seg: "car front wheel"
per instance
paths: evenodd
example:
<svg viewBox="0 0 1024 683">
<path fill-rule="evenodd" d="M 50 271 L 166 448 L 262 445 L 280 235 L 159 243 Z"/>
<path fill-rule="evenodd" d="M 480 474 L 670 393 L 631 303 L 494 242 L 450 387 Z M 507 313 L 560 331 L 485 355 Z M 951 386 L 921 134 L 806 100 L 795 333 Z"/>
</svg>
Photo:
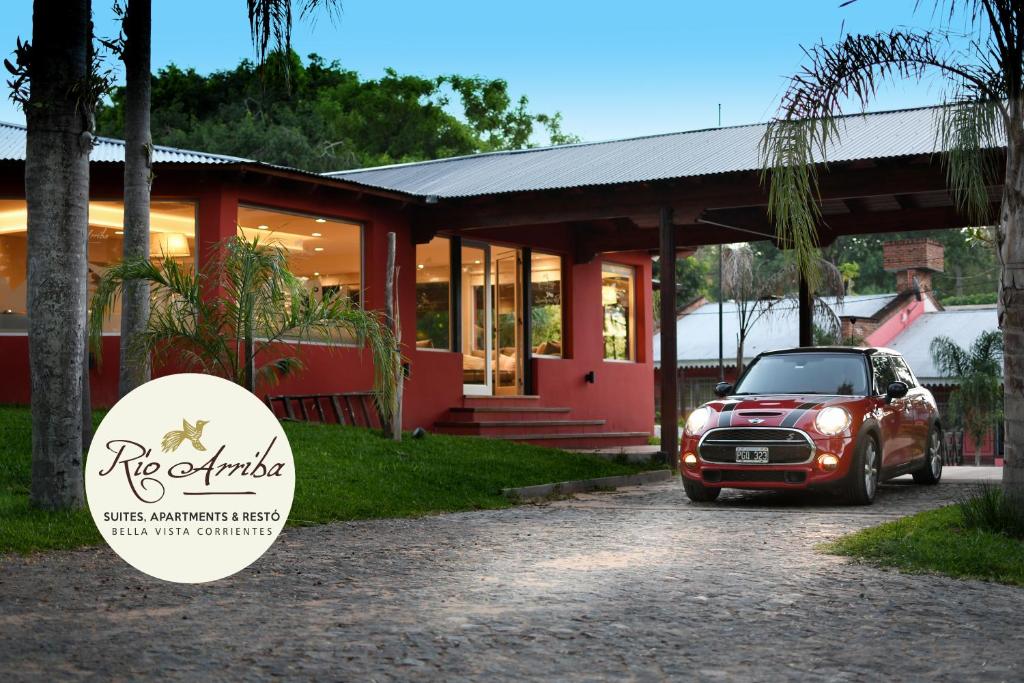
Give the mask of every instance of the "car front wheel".
<svg viewBox="0 0 1024 683">
<path fill-rule="evenodd" d="M 873 501 L 878 487 L 879 471 L 881 463 L 881 452 L 876 439 L 872 434 L 864 433 L 860 438 L 855 449 L 854 457 L 846 483 L 846 498 L 850 503 L 858 505 L 870 505 Z"/>
<path fill-rule="evenodd" d="M 933 426 L 930 431 L 925 454 L 925 460 L 920 469 L 912 473 L 915 483 L 923 485 L 935 485 L 941 480 L 943 465 L 943 459 L 941 433 L 937 427 Z"/>
<path fill-rule="evenodd" d="M 721 491 L 721 487 L 707 487 L 699 482 L 689 479 L 683 476 L 683 486 L 686 494 L 689 499 L 694 502 L 712 502 L 717 499 Z"/>
</svg>

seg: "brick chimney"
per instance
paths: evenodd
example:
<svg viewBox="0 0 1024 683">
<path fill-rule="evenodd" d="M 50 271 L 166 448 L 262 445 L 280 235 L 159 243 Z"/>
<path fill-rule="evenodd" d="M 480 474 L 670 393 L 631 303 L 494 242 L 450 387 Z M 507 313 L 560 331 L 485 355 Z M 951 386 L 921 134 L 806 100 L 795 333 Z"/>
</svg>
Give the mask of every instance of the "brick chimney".
<svg viewBox="0 0 1024 683">
<path fill-rule="evenodd" d="M 914 290 L 916 279 L 923 294 L 932 291 L 932 272 L 944 272 L 944 246 L 932 239 L 921 239 L 910 239 L 887 242 L 883 244 L 883 266 L 886 271 L 896 273 L 896 290 L 900 293 Z"/>
</svg>

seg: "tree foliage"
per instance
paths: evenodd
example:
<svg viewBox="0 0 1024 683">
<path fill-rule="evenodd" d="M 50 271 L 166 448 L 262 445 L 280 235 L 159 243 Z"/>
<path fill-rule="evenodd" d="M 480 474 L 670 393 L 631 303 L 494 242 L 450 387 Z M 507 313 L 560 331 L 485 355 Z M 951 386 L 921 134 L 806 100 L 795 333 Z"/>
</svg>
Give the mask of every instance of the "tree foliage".
<svg viewBox="0 0 1024 683">
<path fill-rule="evenodd" d="M 956 387 L 950 397 L 948 418 L 955 424 L 963 427 L 972 437 L 977 448 L 987 433 L 1002 420 L 1002 378 L 1003 342 L 1002 334 L 997 331 L 987 331 L 978 336 L 968 349 L 964 349 L 947 337 L 941 336 L 932 340 L 930 351 L 936 367 L 946 376 L 956 380 Z"/>
<path fill-rule="evenodd" d="M 528 147 L 541 140 L 557 144 L 576 142 L 577 138 L 564 132 L 560 114 L 531 113 L 527 97 L 513 98 L 505 80 L 455 75 L 428 77 L 401 74 L 389 68 L 380 79 L 362 79 L 359 74 L 313 54 L 304 62 L 292 52 L 271 52 L 263 66 L 244 59 L 236 68 L 203 75 L 193 69 L 169 65 L 154 75 L 152 97 L 154 143 L 242 157 L 319 172 L 464 155 L 477 152 Z M 118 137 L 123 134 L 125 89 L 116 87 L 96 114 L 99 134 Z"/>
<path fill-rule="evenodd" d="M 378 314 L 360 309 L 344 297 L 318 298 L 289 270 L 287 251 L 281 246 L 235 236 L 218 245 L 214 257 L 206 261 L 203 270 L 196 273 L 170 258 L 126 260 L 105 271 L 93 296 L 90 334 L 94 353 L 100 358 L 103 320 L 112 312 L 127 280 L 148 281 L 152 291 L 152 305 L 145 330 L 137 338 L 128 353 L 139 362 L 154 354 L 158 361 L 172 359 L 191 370 L 223 377 L 255 391 L 257 378 L 272 383 L 280 377 L 303 369 L 298 347 L 304 341 L 365 341 L 372 355 L 375 375 L 374 390 L 383 421 L 390 415 L 395 383 L 392 355 L 396 346 L 393 336 Z"/>
</svg>

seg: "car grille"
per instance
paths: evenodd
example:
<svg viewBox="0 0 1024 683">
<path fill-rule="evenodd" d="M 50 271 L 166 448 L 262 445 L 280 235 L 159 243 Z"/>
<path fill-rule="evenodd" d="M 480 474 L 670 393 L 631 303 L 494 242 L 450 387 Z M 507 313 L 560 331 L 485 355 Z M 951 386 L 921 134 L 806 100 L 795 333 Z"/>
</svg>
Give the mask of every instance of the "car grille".
<svg viewBox="0 0 1024 683">
<path fill-rule="evenodd" d="M 732 482 L 736 483 L 741 482 L 783 482 L 796 484 L 803 483 L 806 478 L 806 473 L 801 471 L 759 470 L 754 469 L 734 470 L 704 470 L 703 475 L 704 481 L 710 483 Z"/>
<path fill-rule="evenodd" d="M 711 430 L 702 440 L 698 449 L 699 456 L 706 462 L 736 464 L 735 450 L 737 446 L 766 446 L 769 450 L 769 464 L 793 464 L 807 462 L 811 457 L 813 448 L 804 433 L 794 429 L 774 428 L 725 428 Z"/>
</svg>

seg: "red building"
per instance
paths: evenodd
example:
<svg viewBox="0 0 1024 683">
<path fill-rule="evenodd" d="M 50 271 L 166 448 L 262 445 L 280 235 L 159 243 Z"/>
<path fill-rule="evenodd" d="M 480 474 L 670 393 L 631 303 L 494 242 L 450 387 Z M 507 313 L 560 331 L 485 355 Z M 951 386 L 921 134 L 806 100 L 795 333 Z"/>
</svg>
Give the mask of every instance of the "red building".
<svg viewBox="0 0 1024 683">
<path fill-rule="evenodd" d="M 573 230 L 566 225 L 523 226 L 514 231 L 479 231 L 466 235 L 422 228 L 434 198 L 388 190 L 345 178 L 334 178 L 227 157 L 158 147 L 152 195 L 151 250 L 199 267 L 213 245 L 236 233 L 276 240 L 288 250 L 293 271 L 319 296 L 345 296 L 368 309 L 383 309 L 387 232 L 397 233 L 400 311 L 409 370 L 404 402 L 404 427 L 509 437 L 550 445 L 610 446 L 646 443 L 654 417 L 651 383 L 651 258 L 645 251 L 601 254 L 582 261 L 574 252 Z M 26 213 L 23 182 L 24 128 L 3 124 L 0 135 L 0 305 L 0 402 L 29 402 L 26 293 Z M 122 142 L 101 139 L 92 154 L 89 255 L 90 285 L 122 255 Z M 373 380 L 370 355 L 354 345 L 303 344 L 300 352 L 307 370 L 259 393 L 310 394 L 369 390 Z M 92 371 L 92 395 L 96 406 L 108 406 L 116 400 L 119 318 L 105 323 L 103 365 Z"/>
</svg>

